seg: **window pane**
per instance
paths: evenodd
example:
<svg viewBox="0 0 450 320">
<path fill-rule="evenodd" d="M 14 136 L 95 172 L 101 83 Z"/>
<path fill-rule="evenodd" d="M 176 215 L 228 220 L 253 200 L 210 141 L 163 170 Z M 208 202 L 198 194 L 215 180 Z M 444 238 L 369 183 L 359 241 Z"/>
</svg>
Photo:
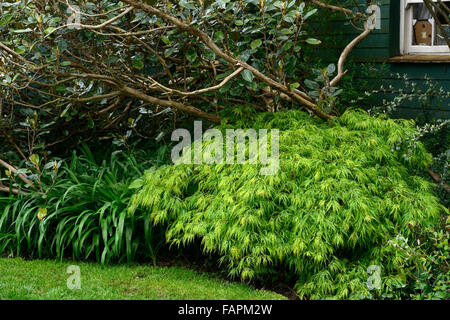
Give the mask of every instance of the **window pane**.
<svg viewBox="0 0 450 320">
<path fill-rule="evenodd" d="M 432 45 L 433 25 L 432 15 L 424 4 L 413 4 L 413 22 L 412 20 L 413 28 L 412 45 L 430 46 Z"/>
<path fill-rule="evenodd" d="M 449 15 L 446 8 L 444 7 L 450 8 L 450 1 L 444 1 L 443 4 L 445 5 L 439 4 L 438 7 L 437 14 L 438 20 L 444 30 L 446 36 L 449 37 L 450 35 L 450 20 Z M 438 26 L 436 26 L 435 45 L 447 45 L 443 33 Z"/>
</svg>

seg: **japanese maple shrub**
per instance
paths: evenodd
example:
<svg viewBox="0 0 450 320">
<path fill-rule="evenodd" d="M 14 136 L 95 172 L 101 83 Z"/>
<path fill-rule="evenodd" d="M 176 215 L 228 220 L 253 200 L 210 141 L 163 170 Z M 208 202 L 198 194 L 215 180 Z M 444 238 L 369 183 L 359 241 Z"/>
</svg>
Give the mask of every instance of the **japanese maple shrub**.
<svg viewBox="0 0 450 320">
<path fill-rule="evenodd" d="M 205 253 L 218 253 L 231 274 L 247 279 L 262 277 L 275 268 L 287 268 L 297 279 L 296 289 L 302 298 L 363 298 L 404 285 L 407 276 L 404 269 L 405 253 L 396 249 L 391 240 L 400 235 L 408 239 L 414 227 L 427 227 L 436 222 L 444 209 L 434 194 L 431 184 L 419 175 L 432 160 L 423 145 L 415 140 L 415 132 L 411 121 L 371 117 L 360 111 L 348 111 L 338 119 L 325 123 L 298 111 L 259 114 L 248 120 L 244 117 L 236 125 L 251 128 L 280 129 L 280 168 L 277 174 L 264 176 L 260 174 L 258 165 L 247 164 L 177 165 L 165 166 L 147 171 L 143 177 L 132 184 L 137 190 L 130 209 L 145 208 L 155 224 L 165 224 L 167 242 L 185 247 L 196 239 L 200 239 Z M 376 266 L 380 279 L 368 285 L 371 276 L 367 272 L 369 266 Z M 222 125 L 221 130 L 234 126 Z"/>
</svg>

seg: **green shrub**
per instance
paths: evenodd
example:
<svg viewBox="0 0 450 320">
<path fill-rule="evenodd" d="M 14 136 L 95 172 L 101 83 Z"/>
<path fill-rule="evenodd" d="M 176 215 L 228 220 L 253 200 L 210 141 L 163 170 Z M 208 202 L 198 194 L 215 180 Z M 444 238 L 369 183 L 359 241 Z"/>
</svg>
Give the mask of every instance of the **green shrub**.
<svg viewBox="0 0 450 320">
<path fill-rule="evenodd" d="M 266 275 L 274 270 L 289 270 L 297 279 L 296 288 L 301 297 L 318 298 L 369 298 L 405 285 L 407 274 L 402 265 L 407 256 L 389 242 L 398 235 L 409 237 L 412 232 L 411 227 L 427 228 L 435 223 L 443 209 L 432 190 L 433 185 L 418 175 L 432 160 L 420 142 L 414 140 L 415 131 L 410 121 L 370 117 L 363 112 L 349 111 L 332 123 L 318 122 L 301 111 L 257 114 L 252 121 L 242 116 L 236 126 L 280 129 L 280 171 L 274 176 L 259 175 L 259 165 L 173 165 L 147 171 L 142 179 L 137 180 L 133 185 L 142 187 L 134 197 L 130 212 L 144 207 L 155 224 L 165 224 L 167 242 L 185 246 L 200 239 L 205 253 L 219 253 L 231 274 L 247 279 Z M 379 266 L 381 273 L 381 288 L 369 291 L 367 281 L 371 279 L 367 271 L 370 265 Z"/>
<path fill-rule="evenodd" d="M 74 152 L 71 158 L 62 165 L 53 186 L 49 186 L 44 195 L 37 191 L 25 196 L 12 197 L 0 197 L 0 254 L 5 253 L 30 256 L 34 258 L 51 257 L 96 260 L 102 263 L 128 261 L 134 260 L 139 249 L 155 260 L 155 231 L 152 227 L 148 216 L 128 215 L 127 210 L 132 193 L 129 187 L 130 182 L 143 173 L 144 163 L 132 155 L 121 152 L 116 152 L 100 158 L 92 154 L 88 148 L 84 147 L 81 156 Z"/>
<path fill-rule="evenodd" d="M 424 299 L 429 300 L 450 300 L 450 294 L 449 288 L 450 280 L 449 266 L 450 252 L 449 242 L 450 234 L 450 220 L 449 216 L 443 216 L 440 224 L 433 228 L 422 230 L 415 228 L 414 238 L 409 241 L 405 239 L 402 244 L 397 244 L 397 249 L 403 251 L 408 254 L 408 259 L 405 264 L 410 270 L 412 277 L 407 286 L 398 292 L 392 292 L 392 294 L 400 295 L 418 300 Z"/>
<path fill-rule="evenodd" d="M 421 140 L 429 152 L 433 155 L 434 159 L 432 166 L 432 170 L 440 176 L 442 182 L 448 185 L 450 184 L 450 120 L 436 120 L 419 124 L 418 126 L 421 133 Z M 442 203 L 446 208 L 450 207 L 450 193 L 440 184 L 438 184 L 437 193 Z"/>
</svg>

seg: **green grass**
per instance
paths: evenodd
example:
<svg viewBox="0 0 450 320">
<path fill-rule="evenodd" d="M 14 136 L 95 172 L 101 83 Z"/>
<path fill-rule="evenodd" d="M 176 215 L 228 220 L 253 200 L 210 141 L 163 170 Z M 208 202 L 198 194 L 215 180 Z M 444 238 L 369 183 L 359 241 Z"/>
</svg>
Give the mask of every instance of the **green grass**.
<svg viewBox="0 0 450 320">
<path fill-rule="evenodd" d="M 272 292 L 253 289 L 243 284 L 228 282 L 209 274 L 201 273 L 179 267 L 129 266 L 120 265 L 114 266 L 102 266 L 98 264 L 75 262 L 60 262 L 49 260 L 36 260 L 28 261 L 18 258 L 0 258 L 0 300 L 11 299 L 18 300 L 35 299 L 88 300 L 105 299 L 126 300 L 131 299 L 160 300 L 195 299 L 202 300 L 207 299 L 230 300 L 241 299 L 245 300 L 256 299 L 285 299 L 284 297 Z M 81 275 L 81 289 L 70 290 L 67 286 L 67 279 L 71 276 L 67 273 L 67 266 L 76 265 L 80 267 Z"/>
</svg>

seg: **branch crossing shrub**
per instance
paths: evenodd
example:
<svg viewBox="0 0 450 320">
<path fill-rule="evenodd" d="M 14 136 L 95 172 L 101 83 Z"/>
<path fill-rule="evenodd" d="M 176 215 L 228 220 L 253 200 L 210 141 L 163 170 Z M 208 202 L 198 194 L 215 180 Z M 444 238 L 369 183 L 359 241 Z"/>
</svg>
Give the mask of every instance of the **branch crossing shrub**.
<svg viewBox="0 0 450 320">
<path fill-rule="evenodd" d="M 260 176 L 258 165 L 245 164 L 237 165 L 214 164 L 210 165 L 171 165 L 148 170 L 142 178 L 135 181 L 132 186 L 138 188 L 130 208 L 131 213 L 138 208 L 147 210 L 153 223 L 167 225 L 166 238 L 169 243 L 185 247 L 199 238 L 205 253 L 218 253 L 232 276 L 248 279 L 262 276 L 276 269 L 288 269 L 297 279 L 296 289 L 301 297 L 314 298 L 370 298 L 384 291 L 403 286 L 408 276 L 403 263 L 407 257 L 393 246 L 391 240 L 400 234 L 405 237 L 411 236 L 412 227 L 426 228 L 434 224 L 444 209 L 432 191 L 434 186 L 419 175 L 433 159 L 420 142 L 410 145 L 411 138 L 416 134 L 412 121 L 372 117 L 361 111 L 348 111 L 341 117 L 329 123 L 319 122 L 301 111 L 257 114 L 250 119 L 241 116 L 235 127 L 280 129 L 280 171 L 274 176 Z M 369 290 L 368 266 L 379 266 L 381 279 L 379 289 Z M 220 129 L 233 128 L 223 124 Z"/>
</svg>

